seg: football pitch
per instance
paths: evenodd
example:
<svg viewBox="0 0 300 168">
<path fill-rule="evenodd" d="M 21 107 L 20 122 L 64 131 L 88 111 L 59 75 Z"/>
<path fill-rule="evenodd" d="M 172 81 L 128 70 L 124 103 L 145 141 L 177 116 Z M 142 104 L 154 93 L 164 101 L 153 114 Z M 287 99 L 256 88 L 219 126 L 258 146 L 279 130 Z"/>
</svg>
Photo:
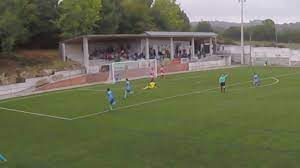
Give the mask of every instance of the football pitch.
<svg viewBox="0 0 300 168">
<path fill-rule="evenodd" d="M 256 68 L 243 67 L 172 75 L 157 80 L 159 88 L 152 90 L 143 90 L 149 80 L 145 79 L 133 81 L 134 94 L 123 100 L 124 88 L 124 83 L 112 85 L 104 84 L 42 94 L 0 101 L 0 154 L 4 155 L 8 161 L 0 164 L 0 168 L 93 168 L 97 167 L 106 168 L 227 168 L 297 168 L 300 164 L 300 88 L 300 68 Z M 105 91 L 110 87 L 116 96 L 117 104 L 112 111 L 108 111 L 108 103 Z M 225 94 L 219 93 L 218 78 L 222 73 L 228 73 L 227 90 Z M 261 87 L 253 88 L 251 80 L 254 72 L 258 73 L 262 80 Z"/>
</svg>

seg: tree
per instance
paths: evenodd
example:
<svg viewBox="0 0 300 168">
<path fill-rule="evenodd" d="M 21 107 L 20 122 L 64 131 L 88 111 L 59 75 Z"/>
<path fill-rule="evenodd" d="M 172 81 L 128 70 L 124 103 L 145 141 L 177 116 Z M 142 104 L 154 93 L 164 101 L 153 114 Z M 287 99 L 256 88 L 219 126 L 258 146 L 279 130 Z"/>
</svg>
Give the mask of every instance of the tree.
<svg viewBox="0 0 300 168">
<path fill-rule="evenodd" d="M 275 23 L 273 20 L 269 19 L 263 21 L 264 31 L 264 35 L 265 39 L 263 40 L 274 41 L 275 41 L 276 34 L 276 30 Z"/>
<path fill-rule="evenodd" d="M 100 13 L 102 6 L 101 0 L 64 0 L 60 5 L 60 15 L 57 21 L 56 20 L 57 25 L 60 29 L 62 31 L 62 35 L 65 39 L 66 38 L 74 36 L 83 35 L 94 33 L 96 27 L 98 22 L 101 20 Z"/>
<path fill-rule="evenodd" d="M 223 34 L 224 38 L 236 40 L 239 40 L 241 36 L 241 31 L 240 27 L 231 27 L 226 30 L 225 31 Z"/>
<path fill-rule="evenodd" d="M 1 51 L 4 52 L 9 52 L 13 51 L 16 45 L 16 44 L 21 43 L 27 40 L 32 34 L 30 31 L 30 23 L 36 20 L 36 13 L 35 15 L 36 8 L 35 4 L 28 0 L 2 0 L 0 3 L 0 35 Z"/>
<path fill-rule="evenodd" d="M 156 25 L 160 30 L 169 31 L 183 31 L 187 28 L 187 23 L 190 24 L 185 13 L 183 12 L 178 4 L 176 4 L 176 0 L 156 0 L 153 6 L 152 11 L 155 21 Z"/>
<path fill-rule="evenodd" d="M 56 48 L 59 40 L 59 33 L 58 29 L 55 24 L 55 20 L 59 19 L 58 18 L 58 0 L 30 0 L 35 6 L 36 7 L 34 11 L 35 19 L 28 23 L 29 30 L 31 34 L 31 36 L 27 43 L 26 43 L 21 46 L 28 48 Z"/>
<path fill-rule="evenodd" d="M 252 40 L 257 41 L 275 41 L 276 34 L 275 30 L 275 28 L 276 30 L 274 21 L 268 19 L 264 21 L 263 20 L 262 25 L 252 26 L 254 27 L 248 27 L 246 28 L 244 33 L 245 39 L 249 39 L 251 34 L 252 38 Z M 223 34 L 224 38 L 235 40 L 239 40 L 240 38 L 240 27 L 230 27 L 229 29 L 225 30 L 225 32 Z"/>
<path fill-rule="evenodd" d="M 278 40 L 279 42 L 290 43 L 290 42 L 295 43 L 300 43 L 300 30 L 285 30 L 283 31 L 278 33 Z"/>
<path fill-rule="evenodd" d="M 181 31 L 190 31 L 191 29 L 190 19 L 189 18 L 185 12 L 185 11 L 182 10 L 181 13 L 181 18 L 183 19 L 184 23 L 182 27 Z"/>
<path fill-rule="evenodd" d="M 210 23 L 206 21 L 201 21 L 203 22 L 199 22 L 195 28 L 194 31 L 199 32 L 213 32 L 213 29 Z"/>
<path fill-rule="evenodd" d="M 102 0 L 102 9 L 100 12 L 101 18 L 102 18 L 101 20 L 97 22 L 97 27 L 95 28 L 95 32 L 98 33 L 110 34 L 115 33 L 118 31 L 120 22 L 121 12 L 120 13 L 121 7 L 121 1 L 119 0 Z"/>
<path fill-rule="evenodd" d="M 268 19 L 262 22 L 263 23 L 262 25 L 254 26 L 255 27 L 251 28 L 252 30 L 252 36 L 254 40 L 259 41 L 275 41 L 276 34 L 276 30 L 274 21 Z"/>
<path fill-rule="evenodd" d="M 147 4 L 145 0 L 122 0 L 121 7 L 121 12 L 120 23 L 118 31 L 118 33 L 141 33 L 145 31 L 154 29 L 153 17 L 151 16 L 151 12 L 148 2 Z"/>
</svg>

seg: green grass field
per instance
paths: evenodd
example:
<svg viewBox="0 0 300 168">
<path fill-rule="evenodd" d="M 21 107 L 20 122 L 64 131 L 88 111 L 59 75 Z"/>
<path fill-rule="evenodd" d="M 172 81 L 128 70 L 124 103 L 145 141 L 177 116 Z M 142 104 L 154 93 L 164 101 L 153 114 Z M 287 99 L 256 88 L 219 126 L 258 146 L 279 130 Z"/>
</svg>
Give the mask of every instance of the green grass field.
<svg viewBox="0 0 300 168">
<path fill-rule="evenodd" d="M 300 164 L 300 112 L 299 108 L 300 100 L 300 68 L 238 68 L 172 75 L 158 81 L 160 87 L 155 90 L 141 90 L 147 84 L 145 79 L 132 82 L 136 93 L 124 101 L 120 98 L 123 96 L 123 83 L 115 85 L 99 85 L 20 98 L 12 99 L 0 102 L 0 151 L 9 161 L 0 164 L 0 168 L 128 168 L 293 168 L 297 168 Z M 108 112 L 107 98 L 104 91 L 108 86 L 113 90 L 117 98 L 116 110 Z M 227 93 L 222 95 L 219 91 L 217 80 L 220 73 L 230 73 Z M 252 88 L 250 80 L 254 71 L 260 74 L 263 82 L 260 88 Z"/>
</svg>

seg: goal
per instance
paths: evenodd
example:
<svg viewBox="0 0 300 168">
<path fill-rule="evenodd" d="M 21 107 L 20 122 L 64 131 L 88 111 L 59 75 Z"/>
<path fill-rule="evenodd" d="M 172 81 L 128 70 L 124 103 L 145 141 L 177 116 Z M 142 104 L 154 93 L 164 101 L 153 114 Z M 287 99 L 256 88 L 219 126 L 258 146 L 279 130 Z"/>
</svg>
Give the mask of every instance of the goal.
<svg viewBox="0 0 300 168">
<path fill-rule="evenodd" d="M 151 73 L 153 73 L 154 77 L 157 77 L 157 60 L 153 59 L 151 60 L 144 60 L 134 61 L 120 62 L 112 63 L 111 70 L 111 78 L 113 83 L 117 83 L 118 81 L 122 81 L 126 79 L 126 78 L 131 79 L 137 79 L 151 77 Z"/>
</svg>

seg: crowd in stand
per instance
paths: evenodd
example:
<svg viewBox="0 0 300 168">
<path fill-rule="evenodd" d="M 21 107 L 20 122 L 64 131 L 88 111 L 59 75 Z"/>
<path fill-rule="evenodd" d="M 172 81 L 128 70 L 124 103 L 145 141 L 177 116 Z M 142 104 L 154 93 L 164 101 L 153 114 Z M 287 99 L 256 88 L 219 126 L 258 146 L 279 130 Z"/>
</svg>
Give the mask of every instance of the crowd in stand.
<svg viewBox="0 0 300 168">
<path fill-rule="evenodd" d="M 128 49 L 119 49 L 119 50 L 112 48 L 109 48 L 105 49 L 94 49 L 92 53 L 90 53 L 90 58 L 91 60 L 95 60 L 99 59 L 111 61 L 118 61 L 116 62 L 123 60 L 134 60 L 145 59 L 145 55 L 143 53 L 139 53 L 135 52 L 135 53 L 132 52 Z"/>
<path fill-rule="evenodd" d="M 94 49 L 90 54 L 90 59 L 93 60 L 97 60 L 102 59 L 100 60 L 116 61 L 116 62 L 128 60 L 135 60 L 146 59 L 146 54 L 144 53 L 132 52 L 128 47 L 127 49 L 123 48 L 116 49 L 112 47 L 109 47 L 105 49 Z M 166 47 L 163 49 L 161 49 L 157 51 L 156 49 L 152 48 L 149 49 L 149 53 L 150 59 L 155 59 L 162 60 L 166 58 L 170 58 L 171 54 L 170 50 Z M 182 47 L 178 47 L 175 49 L 175 53 L 174 57 L 177 58 L 187 58 L 191 59 L 192 54 L 191 48 L 186 47 L 186 48 Z M 205 58 L 206 56 L 204 49 L 202 50 L 197 50 L 195 54 L 199 58 Z"/>
</svg>

